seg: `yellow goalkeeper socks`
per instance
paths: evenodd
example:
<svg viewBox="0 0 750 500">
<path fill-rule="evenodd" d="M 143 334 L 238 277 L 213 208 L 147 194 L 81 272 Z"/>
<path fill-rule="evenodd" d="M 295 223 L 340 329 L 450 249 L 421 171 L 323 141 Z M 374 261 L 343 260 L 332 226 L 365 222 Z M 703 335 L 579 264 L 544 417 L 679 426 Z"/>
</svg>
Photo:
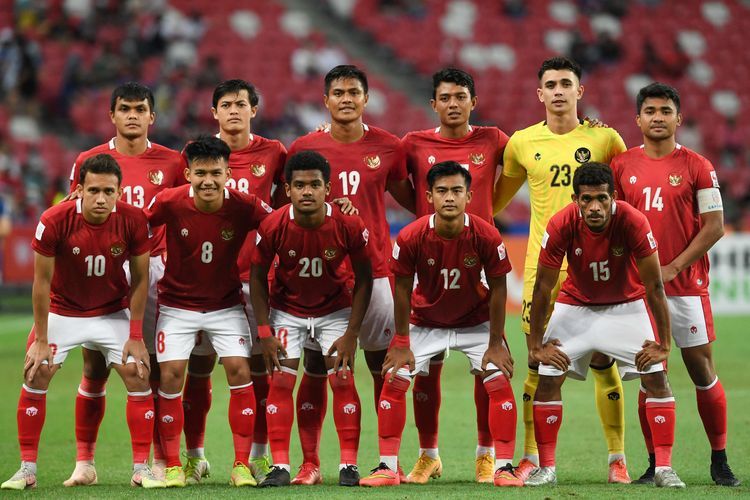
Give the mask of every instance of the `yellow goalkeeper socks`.
<svg viewBox="0 0 750 500">
<path fill-rule="evenodd" d="M 535 392 L 539 382 L 539 377 L 538 370 L 529 367 L 526 378 L 524 382 L 523 405 L 523 418 L 525 430 L 524 441 L 524 458 L 537 457 L 538 451 L 534 432 L 533 409 L 533 403 Z"/>
<path fill-rule="evenodd" d="M 591 367 L 591 371 L 594 375 L 596 404 L 610 455 L 624 455 L 624 398 L 622 382 L 614 362 L 607 368 L 597 368 Z M 525 416 L 525 405 L 524 407 L 524 418 Z"/>
</svg>

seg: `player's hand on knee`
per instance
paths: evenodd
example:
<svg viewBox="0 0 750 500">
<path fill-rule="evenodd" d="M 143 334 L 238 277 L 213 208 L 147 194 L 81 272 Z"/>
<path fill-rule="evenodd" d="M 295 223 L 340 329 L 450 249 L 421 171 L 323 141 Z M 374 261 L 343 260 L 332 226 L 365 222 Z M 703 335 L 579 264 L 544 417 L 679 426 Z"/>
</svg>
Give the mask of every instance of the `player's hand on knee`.
<svg viewBox="0 0 750 500">
<path fill-rule="evenodd" d="M 261 346 L 267 369 L 269 373 L 272 373 L 274 368 L 280 371 L 282 369 L 278 355 L 281 353 L 284 357 L 288 356 L 280 340 L 274 336 L 261 338 Z"/>
<path fill-rule="evenodd" d="M 347 372 L 346 368 L 352 369 L 354 359 L 356 355 L 357 341 L 357 335 L 347 332 L 344 335 L 337 339 L 331 346 L 327 354 L 329 356 L 335 356 L 333 370 L 336 372 L 343 368 L 342 378 L 347 379 Z"/>
<path fill-rule="evenodd" d="M 415 369 L 415 359 L 412 351 L 407 347 L 391 347 L 387 352 L 381 372 L 381 376 L 385 378 L 390 370 L 390 374 L 387 378 L 387 382 L 392 382 L 397 372 L 401 367 L 408 366 L 409 372 L 412 373 Z"/>
<path fill-rule="evenodd" d="M 47 342 L 41 342 L 37 339 L 30 346 L 26 354 L 24 365 L 24 377 L 26 381 L 31 382 L 44 361 L 47 361 L 50 368 L 53 366 L 53 354 L 52 350 Z"/>
<path fill-rule="evenodd" d="M 558 348 L 558 346 L 562 345 L 558 339 L 552 339 L 542 345 L 541 349 L 535 349 L 530 352 L 535 361 L 555 368 L 561 371 L 567 371 L 570 364 L 570 360 L 567 355 Z"/>
<path fill-rule="evenodd" d="M 637 353 L 635 357 L 635 361 L 637 369 L 642 372 L 647 370 L 652 365 L 663 361 L 667 359 L 670 351 L 654 341 L 648 340 L 642 344 L 642 350 Z"/>
<path fill-rule="evenodd" d="M 358 215 L 360 211 L 356 208 L 348 197 L 341 197 L 333 199 L 333 203 L 339 206 L 339 208 L 343 214 L 348 215 Z"/>
<path fill-rule="evenodd" d="M 486 371 L 489 364 L 493 364 L 499 368 L 508 379 L 512 378 L 514 362 L 509 352 L 501 342 L 499 343 L 490 343 L 483 357 L 481 367 L 482 371 Z"/>
<path fill-rule="evenodd" d="M 128 357 L 132 356 L 135 360 L 136 367 L 138 378 L 145 379 L 150 371 L 150 357 L 144 342 L 141 340 L 128 339 L 123 348 L 123 354 L 122 361 L 123 367 L 127 362 Z"/>
</svg>

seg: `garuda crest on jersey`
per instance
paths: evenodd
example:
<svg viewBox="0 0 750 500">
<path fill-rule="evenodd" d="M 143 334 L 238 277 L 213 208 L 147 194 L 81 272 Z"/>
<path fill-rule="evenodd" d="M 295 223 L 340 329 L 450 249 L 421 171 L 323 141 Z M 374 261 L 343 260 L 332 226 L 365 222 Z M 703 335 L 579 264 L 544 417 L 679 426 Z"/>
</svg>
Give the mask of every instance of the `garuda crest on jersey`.
<svg viewBox="0 0 750 500">
<path fill-rule="evenodd" d="M 262 177 L 266 172 L 266 168 L 265 164 L 252 164 L 250 168 L 252 175 L 256 177 Z"/>
<path fill-rule="evenodd" d="M 377 155 L 369 155 L 364 157 L 364 162 L 368 168 L 374 170 L 378 169 L 381 165 L 381 160 L 379 156 Z"/>
<path fill-rule="evenodd" d="M 332 260 L 336 257 L 337 253 L 337 252 L 336 248 L 326 248 L 324 251 L 324 258 L 327 260 Z"/>
<path fill-rule="evenodd" d="M 588 148 L 582 147 L 576 150 L 574 154 L 575 160 L 579 163 L 585 163 L 591 160 L 591 152 Z"/>
<path fill-rule="evenodd" d="M 111 245 L 110 250 L 112 256 L 114 257 L 118 257 L 123 254 L 126 246 L 124 242 L 119 241 Z"/>
<path fill-rule="evenodd" d="M 484 154 L 480 153 L 471 153 L 469 156 L 470 161 L 475 165 L 479 166 L 483 165 L 485 161 L 485 157 Z"/>
<path fill-rule="evenodd" d="M 681 175 L 674 173 L 670 173 L 668 177 L 668 181 L 671 186 L 675 187 L 679 186 L 682 182 L 683 178 L 682 175 Z"/>
<path fill-rule="evenodd" d="M 466 254 L 463 261 L 466 267 L 472 267 L 476 265 L 478 261 L 478 257 L 476 255 Z"/>
<path fill-rule="evenodd" d="M 229 241 L 233 239 L 235 234 L 234 230 L 230 228 L 226 229 L 221 230 L 221 238 L 225 241 Z"/>
<path fill-rule="evenodd" d="M 154 185 L 158 186 L 162 185 L 164 178 L 164 173 L 160 170 L 150 170 L 148 173 L 148 177 L 149 181 Z"/>
</svg>

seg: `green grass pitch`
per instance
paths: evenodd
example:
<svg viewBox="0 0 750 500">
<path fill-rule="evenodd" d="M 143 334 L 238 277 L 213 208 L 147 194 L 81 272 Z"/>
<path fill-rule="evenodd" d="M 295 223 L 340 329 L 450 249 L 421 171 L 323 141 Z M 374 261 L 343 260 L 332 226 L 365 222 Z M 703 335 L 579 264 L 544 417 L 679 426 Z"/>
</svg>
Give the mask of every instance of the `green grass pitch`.
<svg viewBox="0 0 750 500">
<path fill-rule="evenodd" d="M 691 497 L 750 496 L 750 386 L 745 368 L 750 360 L 750 345 L 745 330 L 750 318 L 716 318 L 719 340 L 715 345 L 716 364 L 729 399 L 729 461 L 744 485 L 737 489 L 720 488 L 712 484 L 708 470 L 710 449 L 697 413 L 694 390 L 676 351 L 672 355 L 670 377 L 677 401 L 678 416 L 676 443 L 673 458 L 675 468 L 689 487 L 683 492 L 656 490 L 652 487 L 607 485 L 606 448 L 593 400 L 591 379 L 583 383 L 571 380 L 563 387 L 565 411 L 558 449 L 558 479 L 560 484 L 557 488 L 500 490 L 473 482 L 476 438 L 472 384 L 466 359 L 460 352 L 450 355 L 443 372 L 440 447 L 444 468 L 444 476 L 425 485 L 409 485 L 384 490 L 348 489 L 337 486 L 338 443 L 331 416 L 327 415 L 321 450 L 325 484 L 317 487 L 292 487 L 279 490 L 234 490 L 228 484 L 232 455 L 231 439 L 226 418 L 228 392 L 220 366 L 215 373 L 213 406 L 210 413 L 206 441 L 207 455 L 212 465 L 212 475 L 201 485 L 178 490 L 144 492 L 128 487 L 131 454 L 124 412 L 124 388 L 115 373 L 108 387 L 107 412 L 99 436 L 97 463 L 100 484 L 92 487 L 66 489 L 61 484 L 73 468 L 75 457 L 74 426 L 74 401 L 80 374 L 80 353 L 74 352 L 54 379 L 48 396 L 47 419 L 40 447 L 38 489 L 18 496 L 109 498 L 138 496 L 183 498 L 244 496 L 325 498 L 358 497 L 399 499 L 420 497 L 467 498 L 501 495 L 508 497 L 554 498 Z M 0 316 L 0 424 L 4 437 L 0 442 L 0 481 L 10 476 L 18 468 L 15 410 L 20 386 L 25 340 L 31 321 L 30 316 Z M 357 386 L 364 406 L 359 464 L 363 475 L 377 464 L 377 426 L 373 407 L 371 381 L 362 359 L 358 361 Z M 639 428 L 636 409 L 637 382 L 626 382 L 626 448 L 631 476 L 638 477 L 646 465 L 646 454 Z M 508 319 L 508 335 L 516 360 L 516 373 L 512 382 L 519 402 L 525 373 L 525 350 L 517 316 Z M 417 457 L 418 444 L 410 408 L 401 451 L 402 464 L 407 473 Z M 301 459 L 295 428 L 292 440 L 292 463 L 295 468 Z M 521 450 L 523 429 L 519 413 L 517 461 Z M 11 493 L 3 492 L 2 497 L 11 499 Z"/>
</svg>

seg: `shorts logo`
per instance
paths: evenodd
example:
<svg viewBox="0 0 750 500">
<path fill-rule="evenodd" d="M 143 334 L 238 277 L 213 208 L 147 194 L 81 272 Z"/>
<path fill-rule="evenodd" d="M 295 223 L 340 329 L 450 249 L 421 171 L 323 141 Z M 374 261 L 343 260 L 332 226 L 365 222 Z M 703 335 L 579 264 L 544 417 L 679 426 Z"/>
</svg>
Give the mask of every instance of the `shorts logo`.
<svg viewBox="0 0 750 500">
<path fill-rule="evenodd" d="M 434 164 L 436 160 L 435 156 L 431 155 L 430 155 L 427 160 L 430 165 L 432 165 Z"/>
<path fill-rule="evenodd" d="M 379 404 L 380 408 L 384 410 L 389 410 L 391 409 L 391 405 L 389 401 L 385 400 L 381 400 Z"/>
<path fill-rule="evenodd" d="M 694 335 L 697 334 L 698 330 L 696 326 L 695 325 L 691 325 L 690 329 L 690 333 Z"/>
<path fill-rule="evenodd" d="M 53 343 L 49 344 L 49 347 L 53 355 L 54 355 L 57 353 L 58 347 L 56 343 Z"/>
<path fill-rule="evenodd" d="M 258 177 L 262 177 L 266 172 L 266 168 L 265 164 L 253 164 L 250 168 L 250 170 L 253 176 Z"/>
<path fill-rule="evenodd" d="M 72 253 L 75 255 L 79 255 L 80 253 L 80 248 L 76 246 L 72 249 Z"/>
<path fill-rule="evenodd" d="M 309 411 L 314 410 L 314 406 L 312 403 L 308 402 L 304 402 L 300 407 L 301 410 L 304 411 Z"/>
<path fill-rule="evenodd" d="M 187 237 L 189 233 L 187 228 L 182 228 L 180 232 L 181 236 L 183 237 Z"/>
<path fill-rule="evenodd" d="M 30 407 L 28 407 L 25 411 L 26 415 L 32 417 L 37 415 L 38 414 L 38 410 L 36 407 L 32 406 Z"/>
<path fill-rule="evenodd" d="M 509 411 L 513 409 L 513 403 L 509 401 L 505 401 L 501 406 L 501 408 L 505 411 Z"/>
<path fill-rule="evenodd" d="M 534 157 L 536 161 L 542 160 L 541 159 L 542 157 L 540 153 L 537 152 Z"/>
<path fill-rule="evenodd" d="M 478 261 L 478 257 L 475 255 L 466 255 L 463 261 L 465 266 L 468 267 L 472 267 L 476 265 Z"/>
<path fill-rule="evenodd" d="M 557 422 L 558 421 L 558 417 L 555 415 L 551 415 L 547 417 L 546 422 L 547 424 L 551 425 Z"/>
<path fill-rule="evenodd" d="M 417 401 L 421 403 L 428 402 L 429 398 L 428 394 L 423 392 L 419 392 L 414 395 L 414 396 Z"/>
<path fill-rule="evenodd" d="M 658 415 L 654 418 L 654 422 L 658 424 L 662 424 L 666 422 L 666 418 L 665 417 L 661 415 Z"/>
<path fill-rule="evenodd" d="M 681 175 L 677 174 L 672 174 L 670 173 L 668 177 L 668 181 L 671 186 L 675 187 L 679 186 L 682 182 L 683 178 Z"/>
<path fill-rule="evenodd" d="M 616 401 L 620 399 L 620 395 L 618 392 L 614 391 L 609 393 L 608 394 L 607 396 L 609 400 Z"/>
<path fill-rule="evenodd" d="M 484 164 L 485 162 L 485 156 L 481 153 L 471 153 L 469 156 L 470 161 L 475 165 L 480 166 Z"/>
<path fill-rule="evenodd" d="M 377 155 L 369 155 L 364 157 L 364 162 L 368 168 L 374 170 L 378 169 L 381 165 L 381 160 L 379 156 Z"/>
<path fill-rule="evenodd" d="M 505 259 L 507 255 L 506 248 L 503 242 L 497 247 L 498 253 L 498 255 L 500 260 L 504 260 Z"/>
<path fill-rule="evenodd" d="M 254 414 L 253 410 L 251 408 L 247 407 L 246 407 L 241 412 L 243 416 L 250 416 Z"/>
<path fill-rule="evenodd" d="M 241 337 L 238 340 L 239 345 L 243 345 L 243 347 L 246 343 L 246 342 L 245 338 Z"/>
<path fill-rule="evenodd" d="M 392 333 L 390 328 L 386 328 L 383 332 L 384 336 L 388 338 L 391 337 Z"/>
<path fill-rule="evenodd" d="M 112 257 L 117 257 L 121 256 L 124 252 L 125 248 L 125 243 L 123 242 L 117 242 L 112 245 L 110 249 Z"/>
<path fill-rule="evenodd" d="M 153 410 L 148 410 L 144 415 L 144 419 L 149 420 L 153 419 L 155 415 Z"/>
<path fill-rule="evenodd" d="M 172 423 L 174 420 L 173 416 L 169 415 L 166 415 L 162 417 L 161 421 L 164 423 Z"/>
<path fill-rule="evenodd" d="M 266 410 L 267 414 L 276 414 L 278 410 L 278 408 L 276 405 L 270 404 L 272 405 L 268 405 Z"/>
<path fill-rule="evenodd" d="M 231 229 L 223 229 L 221 232 L 221 236 L 224 241 L 229 241 L 233 239 L 235 234 L 234 230 L 230 228 Z"/>
<path fill-rule="evenodd" d="M 296 251 L 292 250 L 288 250 L 290 251 L 288 253 L 289 257 L 294 258 L 296 255 Z"/>
<path fill-rule="evenodd" d="M 637 180 L 636 176 L 631 176 L 629 179 L 630 184 L 634 184 L 638 181 Z"/>
<path fill-rule="evenodd" d="M 612 253 L 613 255 L 618 257 L 623 256 L 624 252 L 624 248 L 622 247 L 612 247 Z"/>
<path fill-rule="evenodd" d="M 579 163 L 583 163 L 588 162 L 591 158 L 591 151 L 587 148 L 583 147 L 576 150 L 574 154 L 575 160 Z"/>
<path fill-rule="evenodd" d="M 337 251 L 335 248 L 328 248 L 324 250 L 324 258 L 327 260 L 333 260 L 335 257 L 336 259 Z"/>
<path fill-rule="evenodd" d="M 348 415 L 354 414 L 357 410 L 357 406 L 355 404 L 349 403 L 343 407 L 343 412 Z"/>
<path fill-rule="evenodd" d="M 434 266 L 435 264 L 435 259 L 431 258 L 430 257 L 427 261 L 428 265 L 430 266 Z"/>
<path fill-rule="evenodd" d="M 574 252 L 576 256 L 581 256 L 583 252 L 581 248 L 579 247 L 580 248 L 576 248 Z"/>
<path fill-rule="evenodd" d="M 148 176 L 149 182 L 150 182 L 154 185 L 158 186 L 162 185 L 164 177 L 163 171 L 159 170 L 152 170 L 148 172 Z"/>
</svg>

